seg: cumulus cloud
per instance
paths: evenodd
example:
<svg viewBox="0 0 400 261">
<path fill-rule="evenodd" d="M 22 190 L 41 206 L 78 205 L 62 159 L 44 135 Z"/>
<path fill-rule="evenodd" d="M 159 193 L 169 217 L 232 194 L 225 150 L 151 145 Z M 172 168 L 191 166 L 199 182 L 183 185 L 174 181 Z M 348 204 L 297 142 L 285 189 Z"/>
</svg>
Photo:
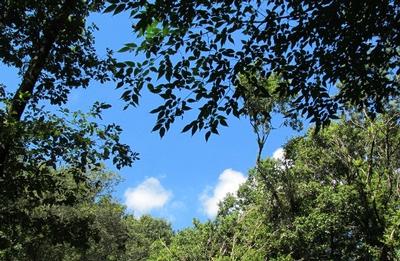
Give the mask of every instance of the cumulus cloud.
<svg viewBox="0 0 400 261">
<path fill-rule="evenodd" d="M 216 216 L 218 212 L 218 205 L 227 195 L 229 193 L 235 194 L 239 188 L 240 185 L 246 181 L 246 177 L 242 173 L 235 171 L 231 169 L 226 169 L 219 175 L 218 182 L 214 188 L 209 189 L 203 193 L 200 197 L 203 209 L 205 213 L 208 217 L 212 218 Z"/>
<path fill-rule="evenodd" d="M 165 206 L 172 196 L 172 193 L 164 188 L 161 184 L 159 180 L 153 177 L 150 177 L 137 186 L 133 188 L 129 188 L 124 192 L 125 199 L 125 203 L 128 209 L 133 210 L 136 215 L 140 215 L 148 213 L 154 209 L 160 209 Z"/>
<path fill-rule="evenodd" d="M 273 159 L 278 160 L 283 162 L 285 160 L 285 156 L 284 149 L 280 147 L 281 148 L 279 148 L 276 150 L 274 152 L 272 156 Z"/>
</svg>

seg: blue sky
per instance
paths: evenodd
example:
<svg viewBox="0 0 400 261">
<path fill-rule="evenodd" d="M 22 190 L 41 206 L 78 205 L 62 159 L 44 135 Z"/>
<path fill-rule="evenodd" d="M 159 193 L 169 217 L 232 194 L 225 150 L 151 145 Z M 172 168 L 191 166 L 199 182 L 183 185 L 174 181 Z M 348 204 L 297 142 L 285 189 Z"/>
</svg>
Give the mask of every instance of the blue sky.
<svg viewBox="0 0 400 261">
<path fill-rule="evenodd" d="M 214 215 L 216 202 L 228 191 L 236 190 L 240 183 L 244 181 L 248 170 L 254 166 L 256 158 L 257 148 L 255 136 L 247 119 L 229 118 L 229 127 L 220 129 L 220 136 L 211 136 L 209 141 L 205 142 L 203 133 L 193 135 L 180 133 L 185 121 L 178 121 L 162 139 L 155 133 L 150 133 L 157 118 L 148 112 L 153 109 L 162 102 L 159 97 L 143 92 L 139 107 L 123 110 L 124 103 L 119 100 L 121 92 L 115 89 L 115 84 L 100 85 L 94 82 L 88 90 L 77 90 L 71 93 L 67 106 L 74 110 L 80 109 L 85 111 L 97 100 L 109 103 L 113 105 L 111 109 L 106 111 L 103 118 L 106 123 L 115 122 L 124 128 L 123 141 L 131 146 L 133 150 L 140 153 L 140 159 L 130 168 L 126 168 L 119 171 L 124 180 L 115 188 L 114 197 L 127 206 L 129 211 L 137 215 L 147 213 L 168 219 L 175 229 L 180 229 L 191 225 L 193 217 L 204 221 Z M 124 15 L 113 16 L 107 15 L 93 15 L 90 20 L 94 21 L 100 29 L 96 34 L 96 46 L 99 53 L 104 55 L 106 47 L 117 51 L 125 43 L 134 41 L 128 17 Z M 264 156 L 270 156 L 296 133 L 287 128 L 281 128 L 271 132 L 264 151 Z M 8 87 L 15 86 L 19 83 L 17 75 L 11 70 L 2 67 L 2 80 Z M 117 56 L 123 60 L 136 59 L 125 53 Z M 116 170 L 110 165 L 111 169 Z"/>
</svg>

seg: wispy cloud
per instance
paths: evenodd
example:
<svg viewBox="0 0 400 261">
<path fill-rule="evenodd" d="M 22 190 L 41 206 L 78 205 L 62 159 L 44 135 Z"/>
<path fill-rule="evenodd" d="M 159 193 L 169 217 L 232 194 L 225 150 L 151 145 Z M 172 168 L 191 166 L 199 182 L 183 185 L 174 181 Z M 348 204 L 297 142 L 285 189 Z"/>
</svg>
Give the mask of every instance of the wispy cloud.
<svg viewBox="0 0 400 261">
<path fill-rule="evenodd" d="M 125 199 L 125 203 L 128 209 L 133 210 L 135 215 L 138 216 L 148 213 L 155 209 L 159 209 L 163 208 L 172 197 L 172 192 L 165 189 L 157 178 L 150 177 L 137 186 L 133 188 L 129 188 L 124 192 Z"/>
<path fill-rule="evenodd" d="M 240 172 L 230 169 L 226 169 L 219 175 L 218 182 L 214 188 L 210 188 L 205 191 L 200 197 L 200 199 L 204 213 L 209 217 L 212 218 L 216 216 L 218 212 L 218 205 L 227 195 L 229 193 L 235 194 L 239 188 L 240 185 L 246 181 L 246 177 Z"/>
</svg>

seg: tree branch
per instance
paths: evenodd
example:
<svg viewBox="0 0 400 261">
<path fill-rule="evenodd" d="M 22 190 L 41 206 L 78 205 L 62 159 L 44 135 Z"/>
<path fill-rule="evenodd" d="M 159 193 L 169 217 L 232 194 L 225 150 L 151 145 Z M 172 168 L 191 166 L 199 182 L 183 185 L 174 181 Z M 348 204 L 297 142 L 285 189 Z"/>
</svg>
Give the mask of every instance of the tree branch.
<svg viewBox="0 0 400 261">
<path fill-rule="evenodd" d="M 8 111 L 10 116 L 16 121 L 20 121 L 23 113 L 27 105 L 33 94 L 34 88 L 44 67 L 54 45 L 62 30 L 61 29 L 67 21 L 69 16 L 76 5 L 77 0 L 66 0 L 56 16 L 53 20 L 48 22 L 45 26 L 42 39 L 39 42 L 37 53 L 32 57 L 27 70 L 23 77 L 23 81 L 16 92 L 12 100 Z"/>
</svg>

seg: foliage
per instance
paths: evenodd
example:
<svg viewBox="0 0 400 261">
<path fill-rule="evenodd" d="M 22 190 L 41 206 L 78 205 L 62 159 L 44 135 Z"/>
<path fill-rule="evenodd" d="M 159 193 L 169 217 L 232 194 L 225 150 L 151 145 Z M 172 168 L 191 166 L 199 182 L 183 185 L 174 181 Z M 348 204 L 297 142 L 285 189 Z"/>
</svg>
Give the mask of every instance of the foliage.
<svg viewBox="0 0 400 261">
<path fill-rule="evenodd" d="M 157 249 L 157 245 L 161 244 L 164 245 L 169 245 L 173 234 L 170 224 L 165 221 L 161 219 L 157 219 L 147 215 L 146 215 L 136 219 L 129 217 L 126 220 L 128 226 L 128 230 L 129 240 L 126 247 L 126 252 L 127 260 L 149 260 L 151 253 Z"/>
<path fill-rule="evenodd" d="M 87 25 L 87 18 L 90 13 L 99 12 L 103 7 L 103 1 L 60 0 L 52 1 L 34 1 L 30 0 L 14 1 L 5 0 L 0 2 L 0 60 L 3 66 L 8 66 L 16 69 L 21 80 L 18 86 L 0 86 L 0 257 L 6 260 L 61 260 L 57 258 L 46 258 L 47 254 L 52 253 L 47 246 L 57 246 L 66 244 L 83 251 L 89 248 L 89 239 L 98 237 L 100 231 L 93 228 L 95 218 L 92 207 L 100 192 L 108 186 L 110 181 L 108 172 L 104 170 L 103 164 L 105 160 L 111 159 L 117 168 L 132 165 L 138 155 L 120 141 L 121 128 L 114 124 L 107 125 L 99 123 L 102 111 L 111 105 L 97 102 L 90 113 L 72 112 L 60 107 L 67 102 L 70 91 L 75 88 L 86 88 L 92 80 L 102 83 L 112 79 L 113 59 L 109 51 L 105 59 L 98 56 L 94 47 L 93 31 L 97 28 L 93 25 Z M 51 114 L 43 106 L 50 104 L 58 106 Z"/>
<path fill-rule="evenodd" d="M 92 199 L 84 198 L 80 199 L 85 203 L 63 208 L 53 206 L 51 212 L 47 209 L 43 209 L 42 214 L 47 216 L 46 221 L 52 224 L 52 216 L 48 213 L 54 213 L 59 219 L 63 219 L 60 225 L 64 226 L 66 224 L 71 227 L 59 228 L 58 234 L 41 234 L 37 232 L 29 234 L 30 230 L 20 234 L 29 239 L 30 248 L 26 248 L 27 242 L 17 244 L 13 246 L 13 251 L 7 250 L 0 251 L 0 257 L 5 260 L 57 260 L 61 261 L 98 260 L 148 260 L 151 251 L 151 246 L 157 242 L 164 242 L 169 243 L 172 236 L 172 230 L 170 226 L 166 221 L 146 216 L 137 219 L 130 215 L 125 213 L 125 208 L 108 195 L 100 198 L 95 203 Z M 75 240 L 71 242 L 66 237 L 70 235 L 77 237 L 82 232 L 86 233 L 81 239 L 82 241 Z M 41 225 L 47 228 L 50 224 L 41 222 Z M 62 240 L 59 241 L 51 240 L 56 236 Z M 82 222 L 75 224 L 78 216 Z M 76 230 L 80 225 L 80 231 Z M 69 223 L 66 221 L 74 221 Z"/>
<path fill-rule="evenodd" d="M 157 245 L 154 248 L 149 259 L 150 260 L 211 260 L 212 256 L 210 253 L 212 253 L 211 249 L 212 245 L 210 241 L 211 236 L 213 233 L 213 227 L 211 223 L 202 224 L 195 220 L 194 223 L 194 228 L 188 228 L 176 234 L 172 239 L 171 243 L 168 245 L 163 242 L 156 242 Z"/>
<path fill-rule="evenodd" d="M 220 206 L 219 213 L 215 220 L 202 224 L 196 223 L 194 227 L 181 231 L 172 239 L 172 243 L 161 251 L 156 260 L 353 260 L 398 260 L 399 256 L 399 175 L 400 117 L 398 104 L 394 103 L 386 110 L 390 111 L 374 121 L 364 115 L 353 114 L 316 134 L 312 129 L 304 136 L 292 139 L 285 145 L 285 159 L 281 160 L 266 159 L 250 172 L 248 179 L 240 188 L 237 197 L 229 196 Z"/>
<path fill-rule="evenodd" d="M 165 103 L 154 110 L 158 117 L 155 129 L 163 135 L 175 118 L 194 108 L 200 108 L 197 117 L 186 126 L 194 132 L 203 129 L 215 133 L 218 126 L 224 124 L 225 116 L 232 113 L 236 116 L 243 114 L 240 89 L 233 87 L 241 84 L 237 76 L 247 72 L 258 71 L 264 79 L 273 74 L 280 75 L 284 80 L 277 90 L 280 96 L 292 98 L 292 116 L 299 114 L 316 122 L 317 128 L 337 118 L 339 112 L 349 103 L 360 110 L 364 108 L 372 115 L 383 112 L 385 103 L 392 97 L 399 95 L 399 52 L 400 4 L 396 1 L 283 1 L 235 0 L 201 1 L 136 1 L 114 0 L 109 2 L 106 12 L 119 13 L 127 10 L 133 19 L 133 27 L 137 35 L 143 35 L 141 44 L 128 43 L 121 51 L 127 51 L 146 56 L 146 61 L 121 63 L 117 76 L 121 79 L 119 87 L 126 83 L 126 100 L 137 95 L 144 86 L 164 99 Z M 272 94 L 260 88 L 260 97 L 267 97 Z M 338 83 L 342 83 L 344 88 L 335 88 Z M 156 77 L 159 81 L 154 83 Z"/>
<path fill-rule="evenodd" d="M 93 46 L 94 42 L 93 31 L 96 27 L 86 25 L 88 13 L 99 11 L 102 5 L 102 1 L 79 1 L 75 0 L 61 1 L 33 1 L 29 0 L 17 1 L 7 1 L 1 3 L 0 29 L 3 33 L 0 37 L 1 50 L 0 59 L 6 65 L 16 68 L 22 79 L 21 83 L 14 95 L 14 99 L 9 104 L 9 113 L 20 118 L 28 102 L 36 102 L 40 100 L 47 100 L 54 104 L 61 105 L 67 101 L 67 96 L 72 88 L 87 87 L 91 80 L 106 81 L 111 79 L 108 74 L 110 63 L 110 58 L 104 60 L 98 57 Z"/>
<path fill-rule="evenodd" d="M 120 261 L 129 260 L 148 260 L 151 250 L 151 245 L 157 241 L 162 240 L 168 244 L 172 234 L 171 226 L 166 221 L 148 216 L 143 216 L 138 218 L 125 214 L 125 208 L 113 200 L 108 196 L 103 198 L 98 202 L 92 206 L 91 210 L 95 216 L 91 229 L 98 232 L 97 236 L 89 239 L 89 248 L 85 251 L 65 245 L 61 246 L 62 251 L 61 260 L 69 261 L 76 260 L 116 260 Z"/>
<path fill-rule="evenodd" d="M 388 260 L 400 259 L 399 164 L 400 118 L 398 102 L 389 102 L 399 95 L 399 37 L 400 5 L 395 1 L 238 1 L 141 1 L 111 0 L 104 11 L 116 14 L 128 10 L 136 23 L 134 29 L 143 40 L 141 44 L 127 43 L 120 52 L 133 51 L 146 57 L 144 61 L 116 62 L 109 50 L 105 58 L 98 57 L 94 45 L 93 32 L 97 26 L 86 24 L 89 14 L 102 11 L 106 4 L 103 0 L 5 0 L 0 2 L 0 62 L 18 71 L 21 81 L 17 86 L 0 86 L 0 259 L 7 260 L 319 260 Z M 174 234 L 167 221 L 145 216 L 138 219 L 126 213 L 125 208 L 111 198 L 107 192 L 116 177 L 104 168 L 104 161 L 111 160 L 117 168 L 132 165 L 139 155 L 120 141 L 121 128 L 114 124 L 101 124 L 101 112 L 111 106 L 97 101 L 90 113 L 70 112 L 63 107 L 72 88 L 87 88 L 92 80 L 102 83 L 116 79 L 118 88 L 126 86 L 122 98 L 129 105 L 137 105 L 141 90 L 145 86 L 166 101 L 151 112 L 159 115 L 154 130 L 163 136 L 175 119 L 197 106 L 200 114 L 182 130 L 193 133 L 205 129 L 207 140 L 222 125 L 227 127 L 227 115 L 249 115 L 261 145 L 271 129 L 271 113 L 282 112 L 292 127 L 298 127 L 297 113 L 316 122 L 316 130 L 337 118 L 340 111 L 346 109 L 342 120 L 319 132 L 311 130 L 304 136 L 293 139 L 285 145 L 285 159 L 259 161 L 236 197 L 231 196 L 222 201 L 217 219 L 203 223 L 194 221 L 194 226 Z M 42 104 L 59 106 L 52 112 L 46 111 Z M 348 110 L 354 106 L 361 114 Z M 374 120 L 375 113 L 386 112 Z M 155 84 L 152 76 L 160 80 Z"/>
<path fill-rule="evenodd" d="M 279 128 L 283 125 L 292 127 L 295 130 L 302 130 L 302 123 L 289 115 L 290 99 L 281 97 L 275 92 L 282 80 L 278 75 L 271 75 L 268 79 L 264 79 L 259 76 L 259 74 L 246 72 L 246 73 L 239 75 L 239 86 L 243 99 L 243 109 L 245 114 L 249 119 L 254 132 L 257 137 L 258 151 L 257 162 L 259 162 L 263 148 L 272 129 L 276 128 L 272 123 L 272 114 L 281 114 L 286 118 Z M 260 89 L 272 95 L 265 97 L 260 96 Z"/>
<path fill-rule="evenodd" d="M 67 116 L 61 117 L 42 111 L 27 113 L 24 121 L 16 122 L 1 130 L 2 136 L 12 140 L 13 148 L 8 151 L 8 159 L 2 173 L 0 181 L 1 188 L 0 223 L 0 245 L 7 255 L 13 256 L 17 253 L 29 253 L 31 260 L 38 253 L 37 247 L 44 239 L 52 244 L 60 244 L 66 242 L 82 248 L 88 247 L 88 239 L 91 233 L 98 233 L 90 229 L 94 217 L 89 206 L 112 182 L 112 176 L 104 170 L 102 162 L 112 156 L 115 164 L 119 167 L 131 164 L 136 155 L 130 151 L 128 147 L 119 141 L 120 128 L 114 124 L 108 125 L 102 125 L 90 120 L 96 113 L 73 113 L 72 117 L 68 117 L 68 111 L 61 112 Z"/>
</svg>

